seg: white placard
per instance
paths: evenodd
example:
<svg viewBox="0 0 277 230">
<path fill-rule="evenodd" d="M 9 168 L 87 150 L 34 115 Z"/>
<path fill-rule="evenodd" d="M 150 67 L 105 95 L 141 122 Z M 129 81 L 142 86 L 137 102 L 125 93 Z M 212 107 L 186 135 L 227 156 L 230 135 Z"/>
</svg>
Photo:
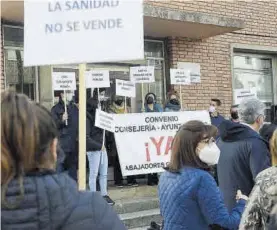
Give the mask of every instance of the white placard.
<svg viewBox="0 0 277 230">
<path fill-rule="evenodd" d="M 120 0 L 114 1 L 108 0 L 86 1 L 68 0 L 48 1 L 24 1 L 24 65 L 29 66 L 52 65 L 57 64 L 90 63 L 108 62 L 144 59 L 144 42 L 143 19 L 143 0 L 137 0 L 132 1 Z"/>
<path fill-rule="evenodd" d="M 170 74 L 171 84 L 174 85 L 189 85 L 191 83 L 190 80 L 190 76 L 188 71 L 183 69 L 170 69 Z"/>
<path fill-rule="evenodd" d="M 200 83 L 201 81 L 200 68 L 200 64 L 198 63 L 181 62 L 180 62 L 177 63 L 177 68 L 179 69 L 183 69 L 188 71 L 190 78 L 191 83 Z"/>
<path fill-rule="evenodd" d="M 110 114 L 100 110 L 101 109 L 97 109 L 96 112 L 95 122 L 95 126 L 108 131 L 113 132 L 114 132 L 114 121 L 113 114 Z"/>
<path fill-rule="evenodd" d="M 119 156 L 122 173 L 124 176 L 163 172 L 164 168 L 169 163 L 171 154 L 171 143 L 180 126 L 190 120 L 199 120 L 209 124 L 211 123 L 209 113 L 206 111 L 184 111 L 182 112 L 152 113 L 118 114 L 114 115 L 115 131 L 114 133 L 116 142 L 117 149 Z"/>
<path fill-rule="evenodd" d="M 121 80 L 120 79 L 116 79 L 116 95 L 120 96 L 129 97 L 136 97 L 136 86 L 134 82 Z"/>
<path fill-rule="evenodd" d="M 109 70 L 92 70 L 90 71 L 86 71 L 85 75 L 86 79 L 86 88 L 108 88 L 110 87 L 110 83 Z"/>
<path fill-rule="evenodd" d="M 148 83 L 155 82 L 155 67 L 153 66 L 139 66 L 135 67 L 131 67 L 130 70 L 130 79 L 132 82 L 139 83 Z"/>
<path fill-rule="evenodd" d="M 238 105 L 239 104 L 240 104 L 242 100 L 246 99 L 257 98 L 257 92 L 256 88 L 253 88 L 249 89 L 235 89 L 234 92 L 234 104 Z"/>
<path fill-rule="evenodd" d="M 52 72 L 52 89 L 55 90 L 61 90 L 65 91 L 70 90 L 76 90 L 76 80 L 75 73 L 73 72 Z"/>
</svg>

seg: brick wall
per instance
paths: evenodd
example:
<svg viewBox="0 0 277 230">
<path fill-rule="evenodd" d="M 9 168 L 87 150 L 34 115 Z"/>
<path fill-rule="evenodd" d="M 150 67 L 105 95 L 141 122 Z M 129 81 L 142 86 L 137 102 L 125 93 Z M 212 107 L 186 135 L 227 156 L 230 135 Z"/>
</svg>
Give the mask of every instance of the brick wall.
<svg viewBox="0 0 277 230">
<path fill-rule="evenodd" d="M 186 86 L 182 88 L 184 106 L 189 109 L 206 109 L 211 98 L 215 97 L 223 100 L 222 113 L 228 114 L 230 105 L 232 104 L 232 87 L 231 64 L 231 44 L 237 43 L 241 44 L 258 45 L 272 47 L 277 47 L 277 1 L 227 1 L 186 1 L 182 0 L 178 1 L 146 0 L 145 2 L 152 5 L 192 12 L 200 12 L 218 16 L 222 16 L 241 19 L 245 22 L 245 29 L 223 35 L 217 36 L 199 41 L 190 41 L 185 38 L 169 38 L 168 50 L 171 67 L 177 67 L 177 62 L 193 62 L 200 63 L 201 67 L 201 84 L 190 86 Z"/>
<path fill-rule="evenodd" d="M 1 75 L 0 83 L 1 85 L 1 92 L 5 89 L 5 85 L 4 72 L 4 59 L 3 44 L 2 28 L 2 24 L 0 27 L 1 28 L 0 31 L 0 46 L 1 50 L 0 52 L 1 52 L 0 56 L 1 54 L 0 58 L 1 64 L 0 62 L 1 67 L 0 65 Z"/>
</svg>

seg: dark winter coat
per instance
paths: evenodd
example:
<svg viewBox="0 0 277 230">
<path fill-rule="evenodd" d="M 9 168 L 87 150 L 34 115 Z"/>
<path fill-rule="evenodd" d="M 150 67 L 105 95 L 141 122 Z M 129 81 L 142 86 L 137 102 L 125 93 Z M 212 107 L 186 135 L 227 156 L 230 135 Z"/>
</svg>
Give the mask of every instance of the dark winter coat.
<svg viewBox="0 0 277 230">
<path fill-rule="evenodd" d="M 177 112 L 181 110 L 181 106 L 178 104 L 173 104 L 169 102 L 165 105 L 165 107 L 164 111 L 167 112 Z"/>
<path fill-rule="evenodd" d="M 86 143 L 87 152 L 92 151 L 99 151 L 102 149 L 103 143 L 103 137 L 104 133 L 103 129 L 101 129 L 95 126 L 95 116 L 96 110 L 92 110 L 94 111 L 87 112 L 86 125 Z"/>
<path fill-rule="evenodd" d="M 70 103 L 67 107 L 68 119 L 68 123 L 67 127 L 64 121 L 62 121 L 62 117 L 65 111 L 64 102 L 60 99 L 58 103 L 54 106 L 53 106 L 51 110 L 52 118 L 54 119 L 58 129 L 59 133 L 59 140 L 61 147 L 65 153 L 72 152 L 74 152 L 76 149 L 77 140 L 78 136 L 78 108 L 72 103 Z"/>
<path fill-rule="evenodd" d="M 230 211 L 234 207 L 236 202 L 235 198 L 237 190 L 241 189 L 242 193 L 248 196 L 253 188 L 255 183 L 255 179 L 258 173 L 271 166 L 270 165 L 270 155 L 268 147 L 268 142 L 261 138 L 261 136 L 251 128 L 244 124 L 236 123 L 226 120 L 219 126 L 220 133 L 220 137 L 217 144 L 221 152 L 217 168 L 219 186 L 223 194 L 225 203 Z"/>
<path fill-rule="evenodd" d="M 161 212 L 164 222 L 164 230 L 209 230 L 211 225 L 217 224 L 218 225 L 230 229 L 234 229 L 238 228 L 240 222 L 240 218 L 245 205 L 245 200 L 240 200 L 234 209 L 229 213 L 223 201 L 220 191 L 210 173 L 203 170 L 190 167 L 185 167 L 179 173 L 164 172 L 160 178 L 158 191 L 159 191 L 160 206 Z"/>
<path fill-rule="evenodd" d="M 24 195 L 23 199 L 16 208 L 10 210 L 4 207 L 2 202 L 1 211 L 1 229 L 10 230 L 77 230 L 124 230 L 126 229 L 114 211 L 100 195 L 96 193 L 83 191 L 79 192 L 76 183 L 65 174 L 56 174 L 52 172 L 46 172 L 38 174 L 30 175 L 24 178 Z M 14 202 L 17 198 L 20 192 L 20 188 L 17 181 L 13 180 L 8 187 L 6 198 L 9 202 Z"/>
</svg>

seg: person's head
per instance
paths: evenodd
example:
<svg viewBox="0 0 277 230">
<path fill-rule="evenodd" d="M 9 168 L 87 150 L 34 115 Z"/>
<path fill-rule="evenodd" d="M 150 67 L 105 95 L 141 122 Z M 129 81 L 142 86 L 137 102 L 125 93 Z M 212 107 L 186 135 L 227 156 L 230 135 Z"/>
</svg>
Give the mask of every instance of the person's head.
<svg viewBox="0 0 277 230">
<path fill-rule="evenodd" d="M 221 105 L 221 101 L 218 99 L 211 99 L 210 104 L 209 111 L 210 113 L 214 113 L 214 112 L 218 111 L 218 109 Z"/>
<path fill-rule="evenodd" d="M 118 106 L 122 106 L 124 101 L 124 97 L 120 96 L 115 96 L 114 99 L 114 103 Z"/>
<path fill-rule="evenodd" d="M 276 166 L 277 164 L 277 130 L 276 128 L 271 138 L 270 139 L 270 150 L 272 158 L 272 165 Z"/>
<path fill-rule="evenodd" d="M 175 105 L 179 105 L 180 104 L 179 101 L 178 93 L 175 91 L 170 91 L 168 94 L 168 100 L 171 104 Z"/>
<path fill-rule="evenodd" d="M 232 105 L 230 111 L 231 118 L 234 120 L 238 120 L 239 119 L 238 112 L 238 105 Z"/>
<path fill-rule="evenodd" d="M 156 102 L 156 95 L 153 93 L 148 93 L 145 97 L 145 101 L 147 105 L 155 104 Z"/>
<path fill-rule="evenodd" d="M 259 131 L 260 134 L 263 139 L 269 142 L 270 142 L 271 139 L 275 130 L 277 129 L 277 126 L 273 124 L 264 124 L 260 130 Z"/>
<path fill-rule="evenodd" d="M 212 165 L 217 164 L 219 158 L 220 152 L 219 148 L 215 144 L 215 138 L 217 134 L 217 129 L 215 126 L 204 124 L 203 122 L 194 120 L 196 121 L 190 121 L 181 126 L 176 134 L 172 143 L 172 150 L 170 162 L 168 168 L 169 171 L 173 172 L 177 172 L 185 166 L 189 166 L 198 168 L 203 169 L 208 169 Z"/>
<path fill-rule="evenodd" d="M 58 132 L 55 123 L 52 119 L 50 112 L 42 106 L 31 101 L 24 95 L 9 91 L 6 91 L 1 94 L 1 173 L 2 201 L 6 205 L 5 196 L 6 190 L 9 183 L 12 179 L 16 178 L 20 181 L 21 191 L 23 191 L 23 176 L 28 173 L 48 169 L 55 169 L 57 156 L 57 140 Z"/>
<path fill-rule="evenodd" d="M 243 123 L 250 125 L 254 130 L 259 131 L 259 130 L 263 125 L 265 118 L 265 106 L 263 102 L 255 98 L 251 98 L 253 99 L 246 99 L 241 102 L 238 109 L 240 121 Z"/>
</svg>

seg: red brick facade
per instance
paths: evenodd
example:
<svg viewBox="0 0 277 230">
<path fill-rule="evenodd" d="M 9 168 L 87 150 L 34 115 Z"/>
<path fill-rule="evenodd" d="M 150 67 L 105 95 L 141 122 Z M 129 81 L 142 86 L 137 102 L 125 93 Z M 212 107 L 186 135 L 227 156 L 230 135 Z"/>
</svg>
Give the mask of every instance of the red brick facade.
<svg viewBox="0 0 277 230">
<path fill-rule="evenodd" d="M 145 0 L 147 4 L 191 12 L 200 12 L 217 16 L 223 16 L 243 20 L 245 23 L 245 29 L 223 35 L 217 36 L 199 41 L 190 41 L 185 38 L 177 38 L 173 37 L 169 38 L 168 53 L 171 67 L 177 67 L 177 62 L 193 62 L 200 63 L 201 67 L 201 84 L 183 87 L 183 96 L 184 106 L 189 109 L 206 109 L 209 103 L 210 98 L 216 97 L 222 100 L 223 104 L 222 112 L 228 114 L 230 105 L 232 104 L 231 45 L 235 43 L 240 44 L 267 46 L 269 50 L 273 47 L 277 48 L 277 1 L 200 1 L 195 1 L 173 0 L 169 1 Z"/>
</svg>

